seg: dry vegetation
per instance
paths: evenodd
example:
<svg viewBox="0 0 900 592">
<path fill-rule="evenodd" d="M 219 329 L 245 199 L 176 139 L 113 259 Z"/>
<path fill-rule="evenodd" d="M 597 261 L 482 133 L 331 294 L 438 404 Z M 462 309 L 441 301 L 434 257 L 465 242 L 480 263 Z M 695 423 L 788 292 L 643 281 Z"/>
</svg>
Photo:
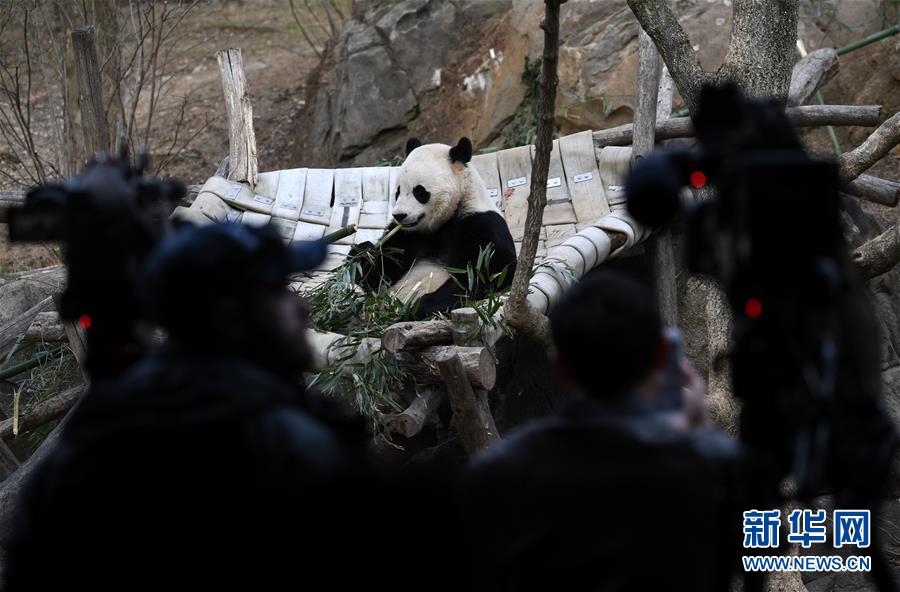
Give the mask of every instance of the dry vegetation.
<svg viewBox="0 0 900 592">
<path fill-rule="evenodd" d="M 156 169 L 163 175 L 180 176 L 191 184 L 207 179 L 227 153 L 227 136 L 216 52 L 225 47 L 242 47 L 253 104 L 261 170 L 287 168 L 292 138 L 290 121 L 302 105 L 306 77 L 317 62 L 323 43 L 340 28 L 340 21 L 351 10 L 348 0 L 274 0 L 150 2 L 141 0 L 0 0 L 0 187 L 23 187 L 73 174 L 86 156 L 70 38 L 73 30 L 89 25 L 95 29 L 111 145 L 123 136 L 132 148 L 149 145 Z M 45 246 L 9 246 L 0 235 L 0 273 L 36 267 L 55 262 L 55 251 Z"/>
</svg>

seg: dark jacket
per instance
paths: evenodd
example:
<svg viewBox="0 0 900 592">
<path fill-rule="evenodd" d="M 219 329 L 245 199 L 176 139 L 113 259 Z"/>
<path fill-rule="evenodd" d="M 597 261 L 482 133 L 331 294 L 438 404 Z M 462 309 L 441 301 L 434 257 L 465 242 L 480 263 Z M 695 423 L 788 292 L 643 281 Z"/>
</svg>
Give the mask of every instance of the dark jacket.
<svg viewBox="0 0 900 592">
<path fill-rule="evenodd" d="M 277 581 L 302 558 L 325 570 L 341 538 L 358 526 L 357 517 L 346 507 L 356 486 L 365 478 L 362 461 L 365 434 L 359 422 L 345 418 L 308 394 L 244 359 L 223 355 L 200 355 L 170 347 L 150 355 L 113 382 L 94 385 L 69 420 L 58 446 L 25 487 L 12 538 L 6 545 L 5 570 L 6 590 L 54 589 L 60 584 L 91 589 L 142 589 L 202 586 L 207 589 L 246 582 Z"/>
<path fill-rule="evenodd" d="M 584 400 L 569 405 L 560 415 L 535 422 L 491 448 L 475 460 L 463 490 L 464 507 L 483 536 L 479 541 L 479 563 L 487 568 L 479 581 L 491 590 L 630 590 L 689 589 L 694 591 L 727 589 L 727 574 L 735 545 L 740 543 L 739 518 L 729 500 L 734 480 L 735 445 L 721 434 L 712 431 L 687 433 L 674 429 L 665 418 L 633 398 L 611 403 Z"/>
</svg>

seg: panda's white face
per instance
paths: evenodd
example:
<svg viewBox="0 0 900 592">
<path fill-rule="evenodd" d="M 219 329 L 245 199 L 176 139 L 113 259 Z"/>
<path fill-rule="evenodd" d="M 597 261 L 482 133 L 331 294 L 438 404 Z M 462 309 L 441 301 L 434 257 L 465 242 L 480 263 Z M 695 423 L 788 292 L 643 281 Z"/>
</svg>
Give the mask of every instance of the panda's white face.
<svg viewBox="0 0 900 592">
<path fill-rule="evenodd" d="M 451 147 L 443 144 L 429 144 L 414 149 L 409 155 L 399 171 L 393 214 L 394 219 L 403 226 L 403 231 L 430 233 L 444 225 L 455 213 L 459 205 L 467 171 L 464 163 L 451 161 L 450 154 Z"/>
</svg>

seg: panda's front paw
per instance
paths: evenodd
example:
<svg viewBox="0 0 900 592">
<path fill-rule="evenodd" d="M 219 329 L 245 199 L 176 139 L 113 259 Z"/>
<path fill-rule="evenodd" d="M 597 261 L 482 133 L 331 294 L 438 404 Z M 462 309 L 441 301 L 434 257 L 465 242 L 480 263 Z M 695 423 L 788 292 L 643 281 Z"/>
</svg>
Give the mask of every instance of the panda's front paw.
<svg viewBox="0 0 900 592">
<path fill-rule="evenodd" d="M 423 320 L 439 312 L 446 312 L 446 306 L 435 297 L 434 293 L 429 293 L 421 297 L 418 301 L 416 309 L 414 314 L 415 320 Z"/>
<path fill-rule="evenodd" d="M 352 257 L 373 249 L 376 246 L 370 241 L 365 241 L 358 244 L 351 245 L 350 249 L 349 254 Z"/>
</svg>

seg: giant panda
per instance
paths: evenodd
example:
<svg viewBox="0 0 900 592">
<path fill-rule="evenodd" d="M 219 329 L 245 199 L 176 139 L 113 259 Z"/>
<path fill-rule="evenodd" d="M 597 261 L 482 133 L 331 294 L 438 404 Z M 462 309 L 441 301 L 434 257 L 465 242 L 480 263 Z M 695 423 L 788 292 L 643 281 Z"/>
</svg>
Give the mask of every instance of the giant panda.
<svg viewBox="0 0 900 592">
<path fill-rule="evenodd" d="M 395 202 L 392 212 L 394 220 L 388 228 L 388 233 L 398 225 L 402 228 L 383 244 L 384 249 L 396 249 L 400 251 L 379 254 L 375 264 L 364 268 L 361 283 L 367 290 L 376 290 L 384 281 L 394 294 L 405 301 L 411 298 L 419 298 L 416 318 L 423 318 L 438 312 L 447 312 L 457 307 L 462 291 L 445 268 L 466 268 L 469 263 L 476 265 L 480 249 L 493 243 L 493 255 L 489 264 L 490 275 L 507 270 L 502 288 L 511 285 L 516 263 L 515 247 L 508 227 L 496 206 L 489 198 L 484 184 L 477 171 L 467 165 L 472 157 L 472 144 L 468 138 L 462 138 L 454 147 L 442 144 L 423 145 L 415 138 L 406 144 L 407 157 L 398 174 Z M 488 286 L 480 286 L 470 298 L 481 299 L 487 295 Z M 468 286 L 468 279 L 463 274 L 458 279 L 462 286 Z M 357 249 L 372 248 L 371 243 L 362 243 Z"/>
</svg>

